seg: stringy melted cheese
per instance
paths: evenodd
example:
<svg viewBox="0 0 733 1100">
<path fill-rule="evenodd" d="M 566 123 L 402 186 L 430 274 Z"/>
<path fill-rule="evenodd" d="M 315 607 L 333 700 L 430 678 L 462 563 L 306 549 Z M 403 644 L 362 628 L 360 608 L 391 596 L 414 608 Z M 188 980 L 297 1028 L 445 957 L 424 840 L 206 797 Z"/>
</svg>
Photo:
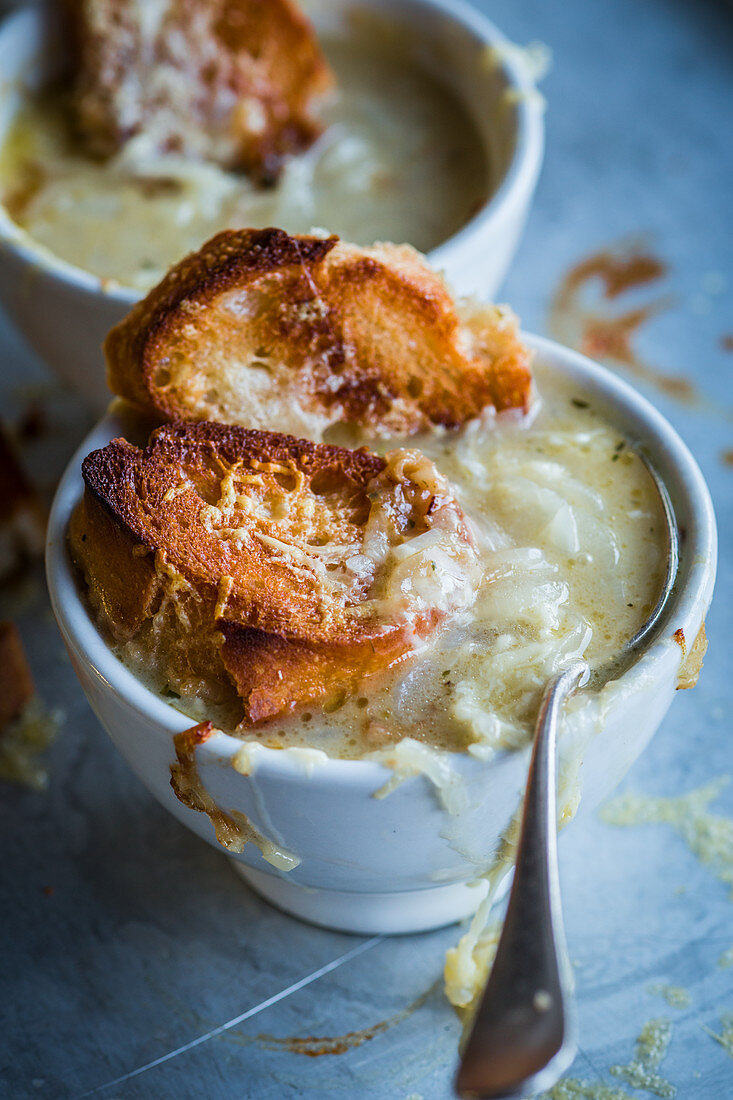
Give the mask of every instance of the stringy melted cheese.
<svg viewBox="0 0 733 1100">
<path fill-rule="evenodd" d="M 485 759 L 498 749 L 520 747 L 528 743 L 543 686 L 568 658 L 577 655 L 599 662 L 617 652 L 645 620 L 658 595 L 665 563 L 664 519 L 652 479 L 630 445 L 578 391 L 541 378 L 542 398 L 530 419 L 490 413 L 456 433 L 439 432 L 410 439 L 408 455 L 429 455 L 465 512 L 476 549 L 459 554 L 450 509 L 444 509 L 446 526 L 401 543 L 385 535 L 385 517 L 375 510 L 361 545 L 342 549 L 335 583 L 372 584 L 369 595 L 389 617 L 433 602 L 450 609 L 447 624 L 397 667 L 364 683 L 361 693 L 348 697 L 337 689 L 322 708 L 312 707 L 237 732 L 270 747 L 310 746 L 342 759 L 374 755 L 389 762 L 398 743 L 410 739 L 399 752 L 400 769 L 410 775 L 411 746 L 416 746 L 415 769 L 425 770 L 420 748 L 468 752 Z M 193 718 L 213 717 L 205 697 L 184 698 L 177 705 Z M 303 570 L 328 568 L 328 555 L 309 546 Z M 225 729 L 235 730 L 240 712 L 216 712 L 215 721 Z M 385 450 L 397 449 L 402 440 L 387 440 Z"/>
</svg>

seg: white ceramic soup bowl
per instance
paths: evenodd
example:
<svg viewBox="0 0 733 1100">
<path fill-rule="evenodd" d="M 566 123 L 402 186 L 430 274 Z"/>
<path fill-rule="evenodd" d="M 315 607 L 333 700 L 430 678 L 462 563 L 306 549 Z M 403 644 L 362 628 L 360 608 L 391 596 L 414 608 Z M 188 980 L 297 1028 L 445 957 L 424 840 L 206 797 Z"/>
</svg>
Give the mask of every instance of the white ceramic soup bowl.
<svg viewBox="0 0 733 1100">
<path fill-rule="evenodd" d="M 518 808 L 526 774 L 528 752 L 503 752 L 484 762 L 462 753 L 447 757 L 455 775 L 453 813 L 447 811 L 431 781 L 421 774 L 407 778 L 386 797 L 376 797 L 393 773 L 374 761 L 326 759 L 313 767 L 296 751 L 259 748 L 254 772 L 245 776 L 232 765 L 243 741 L 218 732 L 196 750 L 202 783 L 221 809 L 243 812 L 266 837 L 299 857 L 300 864 L 288 872 L 276 871 L 251 843 L 235 859 L 237 869 L 261 894 L 286 910 L 315 923 L 355 932 L 403 932 L 423 930 L 463 918 L 477 906 L 483 890 L 470 884 L 493 863 L 502 836 Z M 636 664 L 599 695 L 579 693 L 567 709 L 560 741 L 560 803 L 572 809 L 581 794 L 581 811 L 593 806 L 615 786 L 651 738 L 674 697 L 683 652 L 673 633 L 682 628 L 688 647 L 697 635 L 711 599 L 716 565 L 716 530 L 710 496 L 697 465 L 681 439 L 651 404 L 611 372 L 554 343 L 531 337 L 539 366 L 569 379 L 633 441 L 638 441 L 666 483 L 682 535 L 678 578 L 660 632 Z M 175 760 L 173 737 L 194 723 L 141 683 L 115 656 L 92 619 L 66 548 L 68 521 L 84 490 L 79 467 L 84 456 L 121 432 L 120 422 L 111 415 L 102 420 L 79 448 L 60 484 L 49 520 L 47 574 L 53 608 L 75 669 L 95 713 L 133 769 L 160 802 L 202 838 L 217 846 L 209 818 L 179 803 L 170 786 L 170 769 Z"/>
<path fill-rule="evenodd" d="M 383 11 L 391 22 L 410 30 L 410 42 L 419 60 L 452 86 L 472 116 L 492 167 L 496 185 L 488 201 L 469 223 L 429 255 L 431 266 L 444 271 L 457 293 L 491 297 L 498 288 L 513 255 L 528 212 L 542 158 L 544 133 L 541 102 L 524 67 L 507 48 L 506 40 L 489 20 L 460 0 L 330 0 L 312 0 L 308 8 L 318 29 L 332 28 L 355 10 Z M 0 302 L 25 338 L 52 370 L 76 390 L 91 407 L 103 412 L 109 402 L 101 346 L 109 329 L 125 315 L 139 296 L 138 291 L 97 277 L 54 256 L 14 223 L 0 204 Z M 51 7 L 43 4 L 19 11 L 0 26 L 0 147 L 20 103 L 22 89 L 38 90 L 58 73 L 63 62 L 60 31 Z"/>
</svg>

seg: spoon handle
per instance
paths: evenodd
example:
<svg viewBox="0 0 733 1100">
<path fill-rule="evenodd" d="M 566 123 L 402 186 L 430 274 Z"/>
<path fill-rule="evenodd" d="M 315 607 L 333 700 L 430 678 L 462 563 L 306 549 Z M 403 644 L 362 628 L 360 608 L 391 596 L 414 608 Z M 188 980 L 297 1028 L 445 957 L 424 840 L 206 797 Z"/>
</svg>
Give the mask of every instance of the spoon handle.
<svg viewBox="0 0 733 1100">
<path fill-rule="evenodd" d="M 513 885 L 493 967 L 464 1050 L 456 1084 L 459 1096 L 488 1098 L 510 1097 L 549 1087 L 571 1063 L 576 1049 L 571 970 L 567 958 L 562 920 L 557 860 L 557 819 L 556 794 L 557 732 L 564 702 L 588 677 L 588 664 L 577 659 L 548 685 L 540 707 L 528 777 Z"/>
</svg>

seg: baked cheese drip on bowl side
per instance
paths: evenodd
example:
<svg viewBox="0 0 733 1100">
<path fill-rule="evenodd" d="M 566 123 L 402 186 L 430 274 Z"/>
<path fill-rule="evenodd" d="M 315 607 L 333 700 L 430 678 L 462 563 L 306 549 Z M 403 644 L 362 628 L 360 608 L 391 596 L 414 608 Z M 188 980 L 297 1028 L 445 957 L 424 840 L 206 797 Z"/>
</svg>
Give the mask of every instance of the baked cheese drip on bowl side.
<svg viewBox="0 0 733 1100">
<path fill-rule="evenodd" d="M 393 47 L 386 50 L 364 30 L 350 38 L 328 38 L 321 44 L 336 75 L 337 88 L 319 109 L 324 131 L 310 150 L 288 159 L 277 185 L 261 188 L 243 176 L 212 164 L 154 151 L 144 133 L 128 143 L 118 155 L 106 161 L 91 160 L 71 138 L 68 102 L 58 87 L 35 98 L 27 96 L 0 150 L 0 199 L 15 222 L 37 243 L 58 257 L 100 278 L 144 292 L 157 283 L 169 266 L 223 228 L 280 226 L 295 234 L 324 224 L 347 240 L 366 244 L 376 240 L 407 240 L 423 252 L 435 248 L 463 227 L 489 197 L 491 186 L 484 147 L 469 116 L 450 91 Z"/>
<path fill-rule="evenodd" d="M 219 727 L 272 748 L 312 746 L 338 758 L 363 758 L 410 738 L 433 748 L 488 757 L 496 750 L 518 748 L 529 742 L 542 689 L 565 660 L 577 655 L 598 663 L 614 655 L 645 621 L 660 591 L 664 569 L 664 517 L 656 489 L 641 459 L 577 386 L 548 377 L 537 368 L 540 396 L 530 417 L 489 412 L 460 430 L 379 441 L 383 453 L 405 446 L 430 458 L 451 486 L 471 526 L 480 565 L 480 578 L 472 600 L 461 595 L 447 626 L 416 647 L 407 660 L 368 680 L 362 692 L 345 692 L 336 681 L 326 703 L 252 725 L 238 725 L 242 710 L 202 683 L 200 693 L 177 698 L 166 683 L 151 681 L 149 652 L 142 637 L 117 648 L 125 663 L 195 721 L 210 717 Z M 398 553 L 381 598 L 419 600 L 416 586 L 423 583 L 427 602 L 435 598 L 430 588 L 460 581 L 446 565 L 441 538 L 414 539 L 402 561 Z M 420 569 L 410 568 L 410 554 L 419 555 Z"/>
</svg>

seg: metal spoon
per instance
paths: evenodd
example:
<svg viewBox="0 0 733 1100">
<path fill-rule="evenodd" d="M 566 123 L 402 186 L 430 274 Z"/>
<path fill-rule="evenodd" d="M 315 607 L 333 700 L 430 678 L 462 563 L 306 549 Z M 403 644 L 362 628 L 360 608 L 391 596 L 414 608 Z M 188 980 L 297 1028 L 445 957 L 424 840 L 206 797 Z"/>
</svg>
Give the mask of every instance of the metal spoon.
<svg viewBox="0 0 733 1100">
<path fill-rule="evenodd" d="M 489 1100 L 532 1095 L 552 1086 L 573 1061 L 577 1048 L 572 976 L 563 931 L 557 858 L 557 816 L 556 801 L 557 733 L 564 703 L 579 688 L 588 684 L 597 689 L 628 667 L 658 626 L 676 578 L 679 558 L 679 533 L 667 490 L 655 470 L 641 455 L 661 498 L 667 529 L 667 570 L 660 597 L 646 622 L 614 660 L 593 671 L 585 660 L 575 660 L 550 682 L 543 697 L 536 726 L 512 888 L 495 960 L 464 1050 L 456 1082 L 458 1095 Z"/>
</svg>

